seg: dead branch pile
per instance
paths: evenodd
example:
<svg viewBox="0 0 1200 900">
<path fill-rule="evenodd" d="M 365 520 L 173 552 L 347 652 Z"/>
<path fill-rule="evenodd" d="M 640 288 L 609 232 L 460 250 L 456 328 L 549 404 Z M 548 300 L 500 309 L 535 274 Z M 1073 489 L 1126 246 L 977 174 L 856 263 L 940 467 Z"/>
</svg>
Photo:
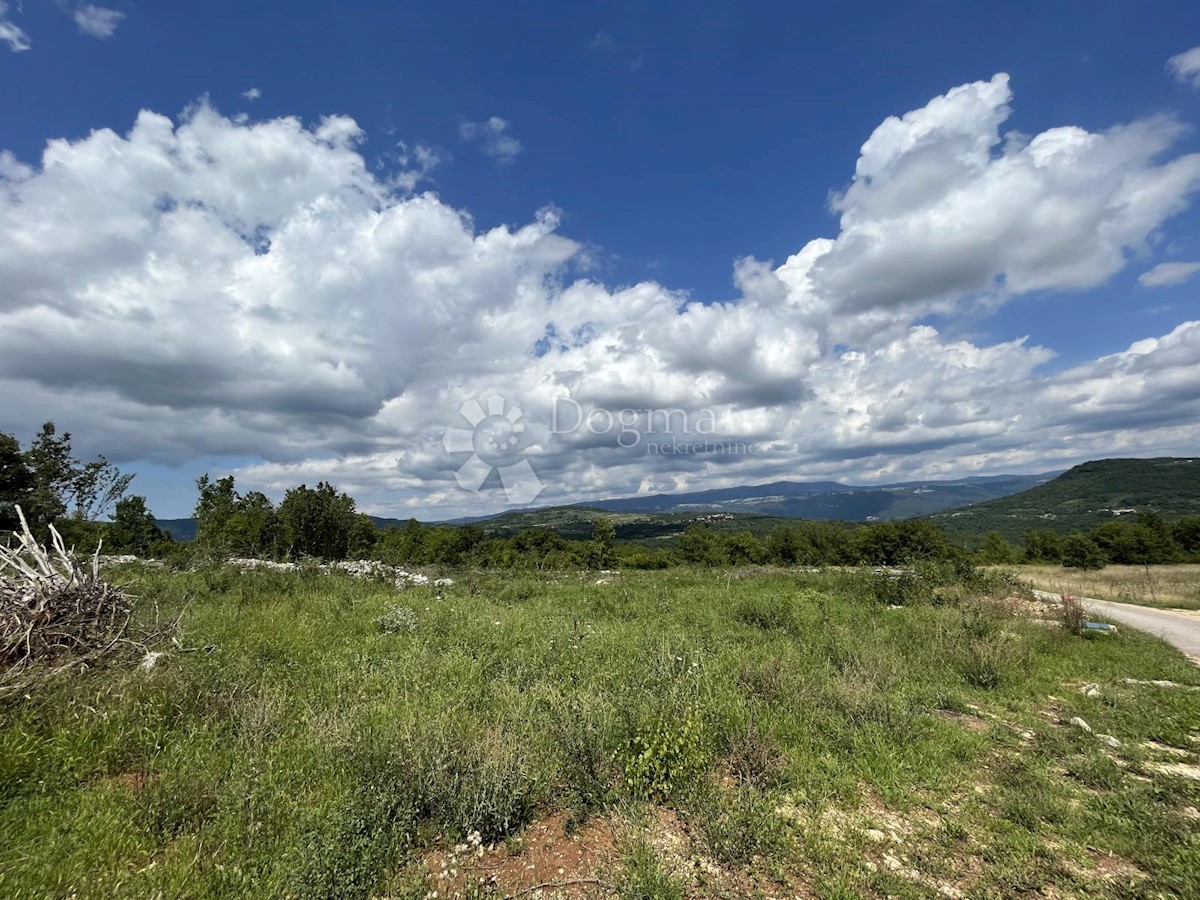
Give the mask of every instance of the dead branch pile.
<svg viewBox="0 0 1200 900">
<path fill-rule="evenodd" d="M 19 507 L 21 530 L 15 533 L 16 546 L 0 546 L 0 694 L 7 691 L 81 665 L 85 665 L 136 642 L 124 640 L 133 611 L 133 600 L 117 587 L 100 579 L 98 554 L 82 564 L 66 546 L 57 530 L 50 526 L 51 547 L 44 547 L 35 539 Z"/>
</svg>

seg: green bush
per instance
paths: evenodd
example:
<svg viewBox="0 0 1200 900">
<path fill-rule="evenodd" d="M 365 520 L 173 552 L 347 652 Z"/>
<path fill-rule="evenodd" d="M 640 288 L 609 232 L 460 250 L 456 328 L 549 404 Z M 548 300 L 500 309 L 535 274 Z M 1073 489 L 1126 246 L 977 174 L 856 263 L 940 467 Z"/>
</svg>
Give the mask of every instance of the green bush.
<svg viewBox="0 0 1200 900">
<path fill-rule="evenodd" d="M 690 787 L 705 769 L 708 761 L 702 738 L 701 718 L 693 712 L 681 718 L 657 719 L 631 736 L 618 753 L 618 763 L 621 769 L 626 790 L 634 799 L 663 801 Z"/>
</svg>

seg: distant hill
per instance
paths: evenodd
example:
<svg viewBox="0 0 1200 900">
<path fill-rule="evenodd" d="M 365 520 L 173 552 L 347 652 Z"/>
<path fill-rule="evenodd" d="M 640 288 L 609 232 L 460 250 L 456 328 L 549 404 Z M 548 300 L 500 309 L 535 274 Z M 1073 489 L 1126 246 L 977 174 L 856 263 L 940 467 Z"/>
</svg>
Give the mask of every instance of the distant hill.
<svg viewBox="0 0 1200 900">
<path fill-rule="evenodd" d="M 1133 516 L 1142 511 L 1155 511 L 1169 519 L 1200 514 L 1200 458 L 1166 458 L 1145 459 L 1107 459 L 1084 463 L 1043 484 L 1012 495 L 932 515 L 928 517 L 954 536 L 967 539 L 976 538 L 995 530 L 1014 542 L 1020 541 L 1028 528 L 1039 528 L 1064 533 L 1090 530 L 1120 517 Z"/>
<path fill-rule="evenodd" d="M 1059 472 L 1034 475 L 979 476 L 953 480 L 929 480 L 880 485 L 858 486 L 829 481 L 815 482 L 781 481 L 767 484 L 694 492 L 656 495 L 591 502 L 588 507 L 614 512 L 738 513 L 787 518 L 877 521 L 918 517 L 1019 492 L 1050 480 Z"/>
<path fill-rule="evenodd" d="M 197 528 L 196 520 L 192 518 L 160 519 L 155 519 L 158 527 L 169 534 L 175 542 L 187 542 L 195 539 Z"/>
<path fill-rule="evenodd" d="M 922 481 L 873 486 L 856 486 L 833 482 L 780 482 L 713 490 L 596 501 L 584 506 L 547 507 L 517 510 L 489 517 L 455 520 L 454 524 L 474 524 L 499 537 L 535 527 L 548 528 L 570 538 L 589 538 L 593 519 L 603 514 L 615 520 L 619 538 L 633 540 L 671 537 L 698 521 L 720 531 L 747 531 L 763 535 L 789 519 L 840 520 L 854 523 L 918 517 L 1013 493 L 1047 481 L 1059 473 L 1032 475 L 1008 475 L 973 477 L 950 481 Z"/>
</svg>

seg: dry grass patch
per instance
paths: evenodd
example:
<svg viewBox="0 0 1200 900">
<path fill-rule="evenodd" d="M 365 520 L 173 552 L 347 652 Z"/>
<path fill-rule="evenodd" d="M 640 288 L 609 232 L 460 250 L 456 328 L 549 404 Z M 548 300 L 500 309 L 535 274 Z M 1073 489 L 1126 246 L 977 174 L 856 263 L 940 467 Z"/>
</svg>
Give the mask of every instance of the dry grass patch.
<svg viewBox="0 0 1200 900">
<path fill-rule="evenodd" d="M 1055 593 L 1155 607 L 1200 610 L 1200 564 L 1175 564 L 1171 565 L 1132 566 L 1112 565 L 1099 570 L 1087 571 L 1056 566 L 1032 565 L 1004 567 L 1035 588 Z"/>
</svg>

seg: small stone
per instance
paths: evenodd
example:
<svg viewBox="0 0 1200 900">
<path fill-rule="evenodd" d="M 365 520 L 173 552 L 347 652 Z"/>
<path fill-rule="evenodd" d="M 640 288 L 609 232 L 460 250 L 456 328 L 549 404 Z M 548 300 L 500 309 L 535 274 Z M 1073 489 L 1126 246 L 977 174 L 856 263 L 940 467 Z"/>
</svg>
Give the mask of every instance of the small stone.
<svg viewBox="0 0 1200 900">
<path fill-rule="evenodd" d="M 1120 748 L 1122 745 L 1121 741 L 1114 736 L 1106 734 L 1097 734 L 1097 739 L 1111 748 L 1116 749 Z"/>
<path fill-rule="evenodd" d="M 1090 684 L 1085 684 L 1080 688 L 1080 692 L 1085 696 L 1092 698 L 1100 697 L 1099 685 L 1094 683 L 1088 683 Z"/>
<path fill-rule="evenodd" d="M 1088 733 L 1092 733 L 1092 728 L 1085 720 L 1080 717 L 1074 717 L 1069 720 L 1069 724 L 1080 729 L 1081 730 Z"/>
</svg>

